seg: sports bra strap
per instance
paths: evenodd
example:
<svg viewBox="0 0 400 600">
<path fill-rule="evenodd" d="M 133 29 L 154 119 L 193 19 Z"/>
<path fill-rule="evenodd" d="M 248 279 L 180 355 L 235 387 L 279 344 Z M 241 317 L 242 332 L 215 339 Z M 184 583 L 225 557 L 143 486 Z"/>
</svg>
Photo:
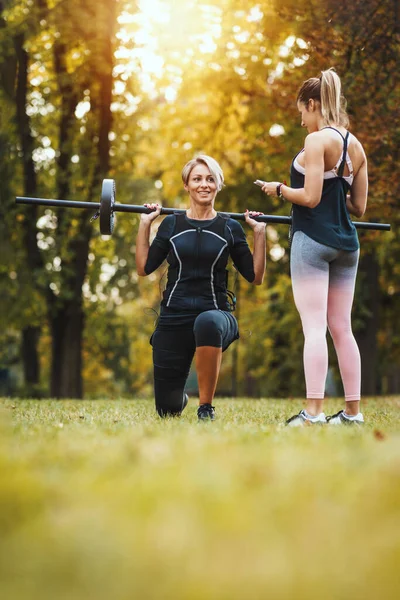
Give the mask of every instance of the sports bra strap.
<svg viewBox="0 0 400 600">
<path fill-rule="evenodd" d="M 348 131 L 344 139 L 344 143 L 342 159 L 341 163 L 338 170 L 338 177 L 343 177 L 345 164 L 346 164 L 346 158 L 348 145 L 349 133 Z"/>
<path fill-rule="evenodd" d="M 345 138 L 341 132 L 336 128 L 331 126 L 326 126 L 321 129 L 331 129 L 335 131 L 341 136 L 344 141 L 345 139 Z M 349 133 L 348 131 L 347 133 Z"/>
</svg>

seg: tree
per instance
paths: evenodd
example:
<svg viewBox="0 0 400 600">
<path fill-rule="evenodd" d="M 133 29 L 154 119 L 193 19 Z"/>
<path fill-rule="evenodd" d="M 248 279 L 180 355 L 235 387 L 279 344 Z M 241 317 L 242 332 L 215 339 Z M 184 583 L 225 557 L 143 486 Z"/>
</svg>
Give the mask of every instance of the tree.
<svg viewBox="0 0 400 600">
<path fill-rule="evenodd" d="M 101 179 L 109 174 L 109 136 L 111 125 L 111 105 L 113 81 L 112 71 L 114 63 L 113 49 L 116 23 L 116 1 L 96 3 L 61 3 L 51 8 L 43 1 L 33 4 L 14 3 L 7 14 L 8 39 L 13 39 L 15 46 L 15 87 L 7 86 L 14 100 L 25 195 L 34 196 L 55 184 L 56 193 L 61 200 L 78 190 L 90 199 L 99 194 Z M 82 397 L 81 354 L 84 315 L 82 297 L 82 286 L 86 276 L 89 246 L 92 235 L 92 227 L 86 210 L 77 216 L 63 211 L 47 215 L 42 226 L 38 227 L 39 217 L 44 211 L 32 205 L 19 210 L 23 246 L 30 275 L 30 286 L 46 300 L 52 343 L 51 395 L 58 397 Z M 27 365 L 38 365 L 31 351 L 37 346 L 38 327 L 27 326 L 23 332 L 24 348 L 28 348 Z M 75 113 L 85 94 L 90 97 L 91 107 L 87 122 L 88 134 L 84 136 Z M 79 145 L 82 152 L 82 180 L 77 179 L 77 170 L 73 168 Z M 41 158 L 44 153 L 40 142 L 51 148 L 54 160 Z M 45 172 L 48 179 L 38 184 L 38 177 Z M 86 155 L 88 136 L 92 145 Z M 34 24 L 41 22 L 41 31 Z"/>
<path fill-rule="evenodd" d="M 1 276 L 7 284 L 2 299 L 9 322 L 18 330 L 32 326 L 44 328 L 40 345 L 44 374 L 52 373 L 51 393 L 55 396 L 79 396 L 83 393 L 81 371 L 87 380 L 102 363 L 101 375 L 86 387 L 92 396 L 104 387 L 111 394 L 130 394 L 149 389 L 151 378 L 149 338 L 154 318 L 143 319 L 143 312 L 159 305 L 163 268 L 151 280 L 139 283 L 134 270 L 134 240 L 138 219 L 129 215 L 119 217 L 116 232 L 107 244 L 89 223 L 89 212 L 17 208 L 11 196 L 29 188 L 32 195 L 97 201 L 102 177 L 117 177 L 118 201 L 139 203 L 158 200 L 169 206 L 185 206 L 180 177 L 181 166 L 198 151 L 214 155 L 224 167 L 227 186 L 218 196 L 218 209 L 242 211 L 247 207 L 277 214 L 289 214 L 291 207 L 277 199 L 266 197 L 252 182 L 257 178 L 287 179 L 291 160 L 303 143 L 304 133 L 300 128 L 294 99 L 302 80 L 334 65 L 343 79 L 353 130 L 367 148 L 371 180 L 368 220 L 389 220 L 396 227 L 397 172 L 399 164 L 398 3 L 393 0 L 358 0 L 352 4 L 330 0 L 300 6 L 292 0 L 262 0 L 250 7 L 237 0 L 194 1 L 185 5 L 170 3 L 175 28 L 153 25 L 164 67 L 147 92 L 138 85 L 142 67 L 137 49 L 135 4 L 119 1 L 51 3 L 17 1 L 1 4 L 3 19 L 0 23 L 2 133 L 0 150 L 9 157 L 0 166 L 7 183 L 1 192 L 7 204 L 2 237 L 6 260 Z M 238 394 L 285 395 L 303 388 L 300 322 L 291 297 L 286 226 L 268 227 L 267 286 L 257 289 L 240 282 L 240 313 L 241 341 L 222 368 L 221 389 L 230 390 L 232 372 Z M 398 316 L 400 244 L 393 233 L 362 233 L 362 254 L 354 320 L 365 367 L 364 392 L 397 391 L 399 386 L 400 336 L 394 324 Z M 4 115 L 16 113 L 16 81 L 22 90 L 25 84 L 26 100 L 19 100 L 19 127 Z M 47 343 L 52 345 L 52 367 L 42 353 Z M 135 361 L 131 350 L 143 354 L 147 347 L 146 360 Z M 14 39 L 20 35 L 20 52 L 16 54 Z M 116 373 L 119 381 L 112 381 L 111 370 Z"/>
<path fill-rule="evenodd" d="M 197 152 L 206 152 L 218 158 L 223 165 L 228 185 L 218 197 L 218 206 L 224 210 L 242 210 L 248 206 L 268 212 L 288 212 L 288 206 L 262 195 L 251 185 L 255 177 L 284 179 L 289 170 L 291 158 L 301 148 L 304 135 L 299 126 L 295 98 L 302 81 L 333 65 L 342 77 L 349 106 L 353 129 L 365 146 L 370 162 L 370 196 L 368 214 L 370 220 L 390 220 L 395 227 L 398 217 L 393 209 L 399 184 L 396 175 L 398 164 L 399 85 L 397 64 L 399 58 L 398 3 L 391 0 L 348 3 L 328 0 L 301 6 L 290 0 L 277 3 L 265 1 L 244 9 L 241 2 L 214 2 L 216 20 L 220 30 L 214 41 L 218 48 L 211 54 L 195 52 L 190 45 L 185 52 L 197 58 L 189 63 L 179 56 L 181 84 L 172 103 L 162 95 L 168 83 L 168 66 L 178 68 L 178 59 L 165 53 L 164 81 L 159 86 L 160 94 L 156 113 L 152 115 L 150 137 L 142 152 L 149 157 L 148 147 L 157 148 L 156 170 L 148 163 L 146 172 L 163 181 L 163 199 L 168 204 L 181 202 L 178 174 L 182 165 Z M 362 234 L 362 256 L 355 311 L 355 323 L 363 360 L 363 392 L 373 394 L 381 390 L 379 380 L 386 377 L 386 369 L 393 373 L 393 362 L 386 367 L 382 357 L 386 350 L 381 340 L 389 338 L 389 330 L 384 331 L 383 322 L 393 323 L 394 303 L 398 298 L 397 257 L 399 251 L 392 234 L 372 233 Z M 271 380 L 271 371 L 278 369 L 273 355 L 283 357 L 282 374 L 299 390 L 302 378 L 298 364 L 291 361 L 292 354 L 299 355 L 299 338 L 291 335 L 293 326 L 299 332 L 300 322 L 285 318 L 272 307 L 280 303 L 287 309 L 287 288 L 283 283 L 288 273 L 286 232 L 281 228 L 274 228 L 275 242 L 270 241 L 269 250 L 280 253 L 280 259 L 269 262 L 269 284 L 276 302 L 255 308 L 254 298 L 243 284 L 241 319 L 250 311 L 255 322 L 263 324 L 246 344 L 242 364 L 253 364 L 259 382 Z M 265 348 L 269 343 L 271 347 L 271 362 L 264 359 L 258 367 L 261 355 L 257 348 Z M 398 336 L 391 336 L 391 351 L 399 360 Z M 277 379 L 269 392 L 280 391 Z M 198 1 L 193 9 L 199 12 L 204 3 Z M 381 309 L 378 321 L 378 305 Z"/>
</svg>

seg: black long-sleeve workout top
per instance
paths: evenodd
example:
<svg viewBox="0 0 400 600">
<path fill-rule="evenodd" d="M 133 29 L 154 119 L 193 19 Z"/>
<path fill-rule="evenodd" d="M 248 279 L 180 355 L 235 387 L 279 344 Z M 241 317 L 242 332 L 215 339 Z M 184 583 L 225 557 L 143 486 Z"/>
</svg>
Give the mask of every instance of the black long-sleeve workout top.
<svg viewBox="0 0 400 600">
<path fill-rule="evenodd" d="M 150 247 L 145 269 L 146 274 L 153 273 L 166 258 L 169 265 L 167 283 L 161 304 L 167 313 L 170 310 L 197 313 L 213 309 L 230 310 L 227 295 L 227 263 L 230 255 L 236 268 L 247 281 L 252 282 L 255 277 L 252 253 L 249 248 L 243 228 L 237 221 L 219 214 L 211 220 L 193 220 L 182 213 L 168 216 L 162 222 Z"/>
</svg>

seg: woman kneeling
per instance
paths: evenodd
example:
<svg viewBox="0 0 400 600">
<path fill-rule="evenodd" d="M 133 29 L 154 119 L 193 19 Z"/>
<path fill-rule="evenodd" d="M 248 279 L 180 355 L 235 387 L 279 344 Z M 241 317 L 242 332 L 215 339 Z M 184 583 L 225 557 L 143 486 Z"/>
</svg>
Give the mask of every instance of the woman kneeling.
<svg viewBox="0 0 400 600">
<path fill-rule="evenodd" d="M 182 170 L 184 189 L 188 192 L 190 205 L 186 213 L 167 216 L 162 222 L 151 246 L 149 242 L 151 224 L 160 214 L 161 206 L 157 204 L 145 205 L 155 210 L 149 214 L 142 214 L 136 244 L 136 261 L 137 271 L 140 276 L 148 275 L 157 269 L 166 258 L 168 262 L 168 278 L 161 305 L 160 317 L 152 337 L 155 398 L 156 410 L 161 417 L 180 415 L 187 403 L 187 396 L 184 391 L 194 353 L 199 389 L 199 407 L 197 412 L 199 420 L 214 420 L 215 412 L 212 404 L 220 370 L 222 354 L 239 335 L 237 322 L 231 311 L 226 286 L 226 267 L 230 255 L 236 268 L 246 280 L 257 285 L 261 284 L 264 276 L 266 256 L 265 245 L 265 224 L 255 221 L 253 217 L 261 213 L 245 211 L 245 220 L 254 231 L 254 254 L 250 251 L 243 229 L 239 223 L 218 213 L 214 207 L 216 195 L 223 187 L 224 177 L 220 166 L 212 157 L 201 155 L 188 162 Z"/>
</svg>

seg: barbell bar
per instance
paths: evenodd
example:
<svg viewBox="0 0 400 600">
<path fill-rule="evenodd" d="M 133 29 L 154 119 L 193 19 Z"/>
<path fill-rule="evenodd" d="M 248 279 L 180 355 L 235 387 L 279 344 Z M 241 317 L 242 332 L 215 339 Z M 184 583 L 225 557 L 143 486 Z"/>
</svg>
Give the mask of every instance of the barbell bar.
<svg viewBox="0 0 400 600">
<path fill-rule="evenodd" d="M 16 196 L 16 204 L 41 205 L 45 206 L 90 209 L 96 209 L 96 213 L 93 215 L 92 220 L 99 218 L 100 222 L 100 231 L 102 235 L 112 235 L 115 224 L 114 212 L 144 213 L 149 214 L 152 210 L 142 205 L 119 204 L 115 203 L 116 191 L 115 180 L 111 179 L 104 179 L 102 183 L 102 187 L 100 203 L 67 200 L 47 199 Z M 292 217 L 277 215 L 261 215 L 254 218 L 260 222 L 283 224 L 290 225 L 292 221 Z M 390 224 L 383 223 L 361 222 L 353 222 L 357 229 L 379 230 L 383 230 L 387 231 L 391 228 Z M 239 213 L 221 212 L 220 214 L 236 220 L 244 221 L 245 217 L 244 213 Z M 163 208 L 161 210 L 162 215 L 185 213 L 186 209 Z"/>
</svg>

